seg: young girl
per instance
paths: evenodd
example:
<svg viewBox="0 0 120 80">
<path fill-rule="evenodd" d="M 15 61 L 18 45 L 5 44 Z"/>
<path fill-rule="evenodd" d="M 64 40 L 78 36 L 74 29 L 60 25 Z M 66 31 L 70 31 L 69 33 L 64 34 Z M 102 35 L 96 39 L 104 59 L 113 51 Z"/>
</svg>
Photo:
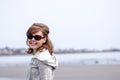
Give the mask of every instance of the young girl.
<svg viewBox="0 0 120 80">
<path fill-rule="evenodd" d="M 53 72 L 58 64 L 58 63 L 55 56 L 54 55 L 53 50 L 54 52 L 53 48 L 53 45 L 48 36 L 49 32 L 49 29 L 47 25 L 40 23 L 34 23 L 28 30 L 26 34 L 27 36 L 27 40 L 26 42 L 28 46 L 29 47 L 27 52 L 28 54 L 32 54 L 33 56 L 31 60 L 30 66 L 30 70 L 29 74 L 30 76 L 29 75 L 29 80 L 53 80 Z"/>
</svg>

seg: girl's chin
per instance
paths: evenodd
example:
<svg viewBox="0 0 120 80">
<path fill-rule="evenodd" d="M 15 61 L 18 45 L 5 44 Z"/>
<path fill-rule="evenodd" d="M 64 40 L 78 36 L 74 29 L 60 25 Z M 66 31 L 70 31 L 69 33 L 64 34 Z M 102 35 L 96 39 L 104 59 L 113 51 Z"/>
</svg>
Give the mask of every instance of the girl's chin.
<svg viewBox="0 0 120 80">
<path fill-rule="evenodd" d="M 39 47 L 35 46 L 30 46 L 32 45 L 28 46 L 33 49 L 37 49 Z"/>
</svg>

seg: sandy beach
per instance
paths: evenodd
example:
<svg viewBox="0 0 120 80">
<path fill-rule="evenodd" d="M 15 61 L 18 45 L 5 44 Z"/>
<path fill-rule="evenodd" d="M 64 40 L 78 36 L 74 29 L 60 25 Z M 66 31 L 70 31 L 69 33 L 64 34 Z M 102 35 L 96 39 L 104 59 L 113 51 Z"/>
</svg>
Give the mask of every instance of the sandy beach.
<svg viewBox="0 0 120 80">
<path fill-rule="evenodd" d="M 54 73 L 54 80 L 120 80 L 120 64 L 103 64 L 105 65 L 98 64 L 92 65 L 94 64 L 90 65 L 74 65 L 70 64 L 72 65 L 68 64 L 69 65 L 65 64 L 64 65 L 62 64 L 61 63 Z M 0 80 L 2 80 L 2 78 L 9 78 L 4 80 L 27 80 L 28 75 L 27 74 L 28 70 L 28 66 L 12 66 L 8 67 L 0 67 L 0 78 L 1 78 Z"/>
</svg>

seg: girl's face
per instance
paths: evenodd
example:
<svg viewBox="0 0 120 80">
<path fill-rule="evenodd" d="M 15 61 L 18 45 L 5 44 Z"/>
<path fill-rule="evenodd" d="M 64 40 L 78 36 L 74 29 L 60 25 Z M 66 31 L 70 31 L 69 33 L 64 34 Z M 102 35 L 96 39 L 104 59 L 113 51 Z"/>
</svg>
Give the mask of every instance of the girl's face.
<svg viewBox="0 0 120 80">
<path fill-rule="evenodd" d="M 35 50 L 43 45 L 44 42 L 45 44 L 45 39 L 42 32 L 40 31 L 36 32 L 37 33 L 27 35 L 27 43 L 29 47 Z"/>
</svg>

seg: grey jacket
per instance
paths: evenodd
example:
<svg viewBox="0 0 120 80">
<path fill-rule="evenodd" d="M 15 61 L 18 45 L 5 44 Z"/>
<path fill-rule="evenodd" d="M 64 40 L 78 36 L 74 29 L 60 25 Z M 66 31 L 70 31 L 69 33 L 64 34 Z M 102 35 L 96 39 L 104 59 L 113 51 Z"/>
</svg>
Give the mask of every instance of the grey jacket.
<svg viewBox="0 0 120 80">
<path fill-rule="evenodd" d="M 51 56 L 48 51 L 49 50 L 44 50 L 43 52 L 39 52 L 35 54 L 31 60 L 30 66 L 29 79 L 30 80 L 53 80 L 53 72 L 56 68 L 58 65 L 58 63 L 55 57 L 56 56 Z"/>
</svg>

